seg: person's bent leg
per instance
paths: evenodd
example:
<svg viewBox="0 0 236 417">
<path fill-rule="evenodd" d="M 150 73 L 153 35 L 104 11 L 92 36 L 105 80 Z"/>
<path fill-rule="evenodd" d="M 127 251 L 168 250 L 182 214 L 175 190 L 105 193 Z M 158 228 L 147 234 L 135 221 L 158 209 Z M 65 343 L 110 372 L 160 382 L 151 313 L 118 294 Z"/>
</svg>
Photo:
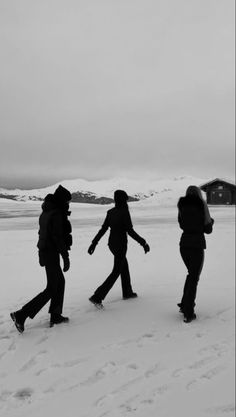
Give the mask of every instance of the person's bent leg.
<svg viewBox="0 0 236 417">
<path fill-rule="evenodd" d="M 29 302 L 22 307 L 21 311 L 25 316 L 26 317 L 30 317 L 32 320 L 36 315 L 47 303 L 50 300 L 51 296 L 49 287 L 47 286 L 45 290 L 44 291 L 40 293 Z"/>
<path fill-rule="evenodd" d="M 204 250 L 200 248 L 184 248 L 181 250 L 181 254 L 186 265 L 188 270 L 188 275 L 186 279 L 184 288 L 183 297 L 181 303 L 181 308 L 185 315 L 185 316 L 190 317 L 194 314 L 195 301 L 196 297 L 198 283 L 202 269 L 204 260 Z"/>
<path fill-rule="evenodd" d="M 48 284 L 50 289 L 51 297 L 51 302 L 49 308 L 49 312 L 51 316 L 50 321 L 50 328 L 54 325 L 68 322 L 70 318 L 62 316 L 63 304 L 64 300 L 65 284 L 65 279 L 62 270 L 60 266 L 60 258 L 58 254 L 56 256 L 52 257 L 50 262 L 47 265 L 46 272 L 47 270 Z"/>
<path fill-rule="evenodd" d="M 190 271 L 191 278 L 188 290 L 188 304 L 190 307 L 190 312 L 194 312 L 195 303 L 197 291 L 197 288 L 201 272 L 203 267 L 204 259 L 204 249 L 196 249 L 193 254 L 192 256 L 192 260 L 190 266 Z"/>
<path fill-rule="evenodd" d="M 181 311 L 184 312 L 186 303 L 187 303 L 188 297 L 188 291 L 190 283 L 189 269 L 189 265 L 191 260 L 191 254 L 189 254 L 189 252 L 188 248 L 182 247 L 180 247 L 180 253 L 184 263 L 188 271 L 188 273 L 185 280 L 183 291 L 183 293 L 180 305 L 181 307 Z"/>
<path fill-rule="evenodd" d="M 135 294 L 137 297 L 137 294 L 133 292 L 130 275 L 128 261 L 126 257 L 125 257 L 121 267 L 121 278 L 122 294 L 124 299 L 132 297 Z"/>
<path fill-rule="evenodd" d="M 49 314 L 55 314 L 60 315 L 62 314 L 64 298 L 65 286 L 65 280 L 60 264 L 60 260 L 59 255 L 54 255 L 51 259 L 46 265 L 46 269 L 49 291 L 50 289 L 51 300 L 49 308 Z"/>
<path fill-rule="evenodd" d="M 94 293 L 93 297 L 99 302 L 104 299 L 116 281 L 119 276 L 121 272 L 123 262 L 125 257 L 124 254 L 118 253 L 119 254 L 114 254 L 114 264 L 113 269 L 111 273 L 103 283 L 102 285 L 98 287 Z"/>
<path fill-rule="evenodd" d="M 48 289 L 48 285 L 44 291 L 40 293 L 27 303 L 19 310 L 12 313 L 10 315 L 16 326 L 19 332 L 22 333 L 24 330 L 24 325 L 25 321 L 29 316 L 32 320 L 35 316 L 49 300 L 51 296 L 49 288 Z"/>
</svg>

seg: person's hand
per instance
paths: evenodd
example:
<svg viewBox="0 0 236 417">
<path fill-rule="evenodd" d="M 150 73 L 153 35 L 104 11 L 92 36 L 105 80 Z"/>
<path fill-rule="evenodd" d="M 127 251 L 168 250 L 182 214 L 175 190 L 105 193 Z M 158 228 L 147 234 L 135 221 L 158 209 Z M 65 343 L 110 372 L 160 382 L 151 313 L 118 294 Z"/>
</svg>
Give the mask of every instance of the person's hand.
<svg viewBox="0 0 236 417">
<path fill-rule="evenodd" d="M 88 250 L 88 252 L 91 256 L 95 250 L 96 246 L 93 242 L 89 247 Z"/>
<path fill-rule="evenodd" d="M 67 272 L 69 270 L 70 266 L 70 262 L 69 257 L 65 257 L 64 259 L 63 257 L 63 264 L 64 262 L 63 268 L 63 272 Z"/>
<path fill-rule="evenodd" d="M 150 249 L 149 245 L 145 242 L 144 246 L 143 246 L 145 253 L 145 254 L 150 251 Z"/>
</svg>

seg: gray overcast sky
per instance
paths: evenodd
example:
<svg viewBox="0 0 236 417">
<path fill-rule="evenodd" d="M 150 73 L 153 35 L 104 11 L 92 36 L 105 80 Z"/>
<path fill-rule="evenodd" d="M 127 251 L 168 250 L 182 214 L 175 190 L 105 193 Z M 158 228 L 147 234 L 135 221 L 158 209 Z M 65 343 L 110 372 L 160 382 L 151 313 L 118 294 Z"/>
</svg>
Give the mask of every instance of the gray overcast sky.
<svg viewBox="0 0 236 417">
<path fill-rule="evenodd" d="M 123 175 L 133 177 L 148 175 L 156 177 L 171 175 L 192 175 L 204 178 L 216 176 L 232 177 L 234 173 L 234 0 L 20 0 L 0 0 L 0 47 L 1 53 L 0 86 L 0 186 L 39 186 L 70 178 L 83 178 L 92 179 Z"/>
</svg>

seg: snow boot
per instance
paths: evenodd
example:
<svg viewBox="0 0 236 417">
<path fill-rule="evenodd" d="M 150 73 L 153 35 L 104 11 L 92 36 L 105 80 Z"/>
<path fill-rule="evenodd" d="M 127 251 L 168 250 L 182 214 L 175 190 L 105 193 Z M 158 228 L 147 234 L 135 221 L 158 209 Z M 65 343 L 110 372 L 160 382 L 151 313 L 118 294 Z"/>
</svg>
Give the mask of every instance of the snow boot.
<svg viewBox="0 0 236 417">
<path fill-rule="evenodd" d="M 180 313 L 184 313 L 183 308 L 183 307 L 182 303 L 178 303 L 177 306 L 179 307 L 179 311 Z"/>
<path fill-rule="evenodd" d="M 197 318 L 195 313 L 194 313 L 190 316 L 186 316 L 184 317 L 184 321 L 185 323 L 189 323 L 196 319 Z"/>
<path fill-rule="evenodd" d="M 10 316 L 14 323 L 16 327 L 20 334 L 24 332 L 24 323 L 26 318 L 21 317 L 21 312 L 19 311 L 14 312 L 10 313 Z"/>
<path fill-rule="evenodd" d="M 50 325 L 51 328 L 52 326 L 53 328 L 54 324 L 58 324 L 65 323 L 69 322 L 69 318 L 67 317 L 65 317 L 59 314 L 51 314 Z"/>
<path fill-rule="evenodd" d="M 94 295 L 90 297 L 89 300 L 95 307 L 99 309 L 103 309 L 104 307 L 101 300 L 98 300 Z"/>
<path fill-rule="evenodd" d="M 124 301 L 125 300 L 135 298 L 139 297 L 138 296 L 137 293 L 133 292 L 131 293 L 123 296 Z"/>
</svg>

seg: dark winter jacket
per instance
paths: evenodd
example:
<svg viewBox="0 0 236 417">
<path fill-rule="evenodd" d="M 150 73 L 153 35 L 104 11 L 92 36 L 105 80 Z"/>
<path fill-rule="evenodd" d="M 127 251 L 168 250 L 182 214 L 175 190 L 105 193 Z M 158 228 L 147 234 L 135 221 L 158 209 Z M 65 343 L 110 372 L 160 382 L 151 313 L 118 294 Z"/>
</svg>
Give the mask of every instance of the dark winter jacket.
<svg viewBox="0 0 236 417">
<path fill-rule="evenodd" d="M 212 232 L 213 219 L 211 219 L 211 223 L 205 224 L 205 216 L 204 203 L 199 197 L 188 195 L 179 199 L 178 206 L 178 220 L 180 227 L 183 231 L 180 241 L 180 246 L 188 247 L 192 247 L 206 249 L 206 242 L 205 238 L 204 233 L 208 234 Z"/>
<path fill-rule="evenodd" d="M 58 206 L 53 195 L 48 195 L 44 202 L 42 206 L 42 213 L 39 219 L 39 238 L 37 246 L 40 252 L 45 252 L 49 253 L 53 252 L 59 253 L 64 258 L 68 258 L 68 252 L 72 244 L 71 225 L 68 219 L 68 215 L 70 215 L 70 212 L 68 212 L 68 206 L 62 207 L 64 206 L 58 207 Z"/>
<path fill-rule="evenodd" d="M 91 243 L 95 244 L 95 246 L 110 227 L 110 233 L 108 243 L 109 247 L 115 250 L 121 250 L 127 248 L 127 234 L 135 240 L 141 245 L 144 246 L 146 241 L 134 231 L 128 207 L 123 207 L 119 208 L 115 207 L 108 211 L 104 222 L 101 228 Z"/>
</svg>

